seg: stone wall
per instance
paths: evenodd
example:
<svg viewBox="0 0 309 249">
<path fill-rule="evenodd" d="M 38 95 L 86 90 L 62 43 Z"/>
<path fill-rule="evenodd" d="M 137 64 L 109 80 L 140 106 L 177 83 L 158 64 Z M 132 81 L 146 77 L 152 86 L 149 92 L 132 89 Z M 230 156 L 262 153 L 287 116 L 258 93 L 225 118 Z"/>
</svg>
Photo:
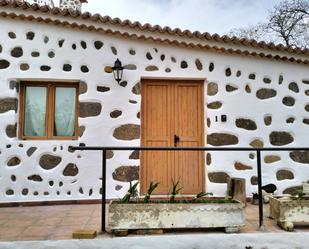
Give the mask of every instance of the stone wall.
<svg viewBox="0 0 309 249">
<path fill-rule="evenodd" d="M 81 143 L 94 146 L 104 145 L 115 146 L 140 146 L 140 107 L 141 103 L 140 86 L 141 77 L 191 78 L 206 78 L 205 97 L 205 120 L 206 140 L 209 146 L 239 146 L 243 147 L 282 146 L 308 146 L 309 125 L 309 82 L 308 67 L 294 64 L 212 53 L 195 49 L 182 48 L 147 42 L 142 42 L 94 33 L 41 24 L 1 19 L 0 50 L 0 202 L 56 200 L 99 199 L 101 182 L 101 154 L 97 152 L 73 152 L 68 149 L 69 145 L 77 145 Z M 79 140 L 75 141 L 22 141 L 17 138 L 18 122 L 18 83 L 21 79 L 44 80 L 80 80 Z M 216 195 L 225 195 L 226 179 L 229 176 L 246 178 L 248 197 L 256 188 L 256 153 L 232 152 L 211 152 L 206 159 L 206 189 Z M 309 153 L 301 152 L 263 153 L 263 183 L 273 183 L 277 185 L 279 193 L 291 191 L 309 177 Z M 130 181 L 139 179 L 139 153 L 127 151 L 108 151 L 107 187 L 107 198 L 118 198 L 125 194 Z M 118 57 L 125 66 L 123 81 L 118 85 L 113 78 L 111 67 Z M 227 122 L 221 122 L 221 115 L 227 115 Z"/>
</svg>

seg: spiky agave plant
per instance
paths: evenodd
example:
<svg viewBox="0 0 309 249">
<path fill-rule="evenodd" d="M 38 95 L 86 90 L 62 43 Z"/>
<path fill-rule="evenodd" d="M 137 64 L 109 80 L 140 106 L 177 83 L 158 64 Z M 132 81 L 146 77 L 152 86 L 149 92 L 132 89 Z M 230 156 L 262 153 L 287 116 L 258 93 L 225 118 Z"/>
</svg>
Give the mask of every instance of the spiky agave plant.
<svg viewBox="0 0 309 249">
<path fill-rule="evenodd" d="M 144 203 L 149 203 L 150 197 L 154 190 L 158 187 L 159 183 L 157 182 L 155 182 L 151 181 L 148 189 L 146 194 L 144 198 Z"/>
<path fill-rule="evenodd" d="M 195 200 L 196 200 L 203 197 L 208 196 L 213 196 L 213 193 L 209 192 L 203 192 L 203 191 L 199 193 L 195 196 Z"/>
<path fill-rule="evenodd" d="M 132 183 L 133 182 L 130 182 L 130 186 L 128 191 L 124 197 L 122 198 L 120 202 L 123 203 L 129 203 L 131 198 L 136 197 L 137 197 L 138 192 L 137 191 L 137 187 L 139 183 L 140 182 L 136 182 L 133 186 Z"/>
<path fill-rule="evenodd" d="M 173 203 L 175 202 L 175 196 L 179 194 L 180 190 L 184 187 L 179 187 L 179 180 L 175 183 L 172 179 L 172 188 L 170 194 L 170 202 Z"/>
</svg>

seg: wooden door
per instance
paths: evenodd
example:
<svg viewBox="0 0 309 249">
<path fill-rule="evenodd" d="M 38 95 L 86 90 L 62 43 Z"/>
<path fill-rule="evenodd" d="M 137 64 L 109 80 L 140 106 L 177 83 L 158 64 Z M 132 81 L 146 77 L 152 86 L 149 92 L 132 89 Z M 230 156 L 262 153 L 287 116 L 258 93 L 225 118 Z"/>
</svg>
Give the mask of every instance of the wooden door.
<svg viewBox="0 0 309 249">
<path fill-rule="evenodd" d="M 153 147 L 163 146 L 166 147 L 180 146 L 189 147 L 195 147 L 204 146 L 204 136 L 203 81 L 156 80 L 142 80 L 142 109 L 141 113 L 142 129 L 142 146 Z M 155 194 L 166 194 L 170 191 L 172 184 L 172 180 L 179 181 L 183 188 L 181 194 L 194 194 L 204 190 L 204 178 L 205 172 L 203 152 L 194 152 L 148 151 L 141 153 L 141 192 L 145 193 L 151 181 L 158 181 L 160 184 Z M 179 137 L 179 142 L 175 143 L 175 136 Z"/>
</svg>

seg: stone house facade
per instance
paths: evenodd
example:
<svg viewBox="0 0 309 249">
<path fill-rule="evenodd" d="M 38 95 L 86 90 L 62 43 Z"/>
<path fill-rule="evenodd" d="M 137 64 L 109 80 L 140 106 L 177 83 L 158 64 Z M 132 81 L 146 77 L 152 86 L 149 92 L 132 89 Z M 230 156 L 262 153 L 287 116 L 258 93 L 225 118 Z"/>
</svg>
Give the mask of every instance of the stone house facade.
<svg viewBox="0 0 309 249">
<path fill-rule="evenodd" d="M 309 51 L 277 45 L 204 33 L 185 31 L 142 24 L 68 10 L 15 1 L 0 0 L 0 203 L 14 202 L 99 199 L 101 182 L 101 154 L 97 152 L 71 151 L 68 146 L 83 143 L 90 146 L 174 146 L 175 139 L 186 146 L 229 146 L 250 147 L 292 146 L 308 147 L 309 126 Z M 256 156 L 254 152 L 213 152 L 206 154 L 182 154 L 180 158 L 166 154 L 148 155 L 142 161 L 137 151 L 108 151 L 107 198 L 119 198 L 125 194 L 130 181 L 139 180 L 145 184 L 154 178 L 162 182 L 161 194 L 167 193 L 168 183 L 173 177 L 182 181 L 188 195 L 200 190 L 212 192 L 217 196 L 225 196 L 227 177 L 245 177 L 248 197 L 257 189 Z M 263 183 L 275 183 L 279 193 L 292 193 L 309 177 L 309 152 L 293 152 L 263 152 Z M 112 67 L 118 57 L 124 66 L 122 81 L 118 85 L 113 76 Z"/>
</svg>

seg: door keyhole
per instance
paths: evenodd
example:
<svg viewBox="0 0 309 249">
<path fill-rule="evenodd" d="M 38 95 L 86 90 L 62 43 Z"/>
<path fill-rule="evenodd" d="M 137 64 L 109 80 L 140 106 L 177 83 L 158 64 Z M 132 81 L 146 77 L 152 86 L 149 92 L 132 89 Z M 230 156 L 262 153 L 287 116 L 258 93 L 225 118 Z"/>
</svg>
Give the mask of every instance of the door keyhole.
<svg viewBox="0 0 309 249">
<path fill-rule="evenodd" d="M 176 135 L 174 135 L 174 147 L 177 147 L 177 144 L 180 140 L 180 138 Z"/>
</svg>

